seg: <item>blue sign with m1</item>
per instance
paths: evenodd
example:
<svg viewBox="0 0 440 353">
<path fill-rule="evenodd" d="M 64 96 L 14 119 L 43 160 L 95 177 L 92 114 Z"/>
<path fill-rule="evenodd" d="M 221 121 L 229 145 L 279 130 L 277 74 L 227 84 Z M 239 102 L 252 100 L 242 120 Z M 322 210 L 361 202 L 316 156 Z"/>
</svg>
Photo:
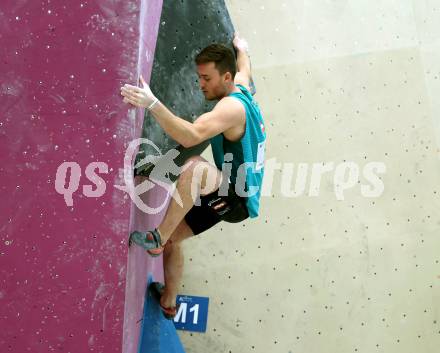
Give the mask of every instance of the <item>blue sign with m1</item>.
<svg viewBox="0 0 440 353">
<path fill-rule="evenodd" d="M 189 296 L 184 296 L 178 295 L 177 297 L 176 304 L 178 305 L 178 309 L 177 314 L 174 319 L 174 324 L 176 329 L 188 331 L 199 332 L 205 332 L 206 330 L 208 313 L 209 298 L 205 297 Z"/>
</svg>

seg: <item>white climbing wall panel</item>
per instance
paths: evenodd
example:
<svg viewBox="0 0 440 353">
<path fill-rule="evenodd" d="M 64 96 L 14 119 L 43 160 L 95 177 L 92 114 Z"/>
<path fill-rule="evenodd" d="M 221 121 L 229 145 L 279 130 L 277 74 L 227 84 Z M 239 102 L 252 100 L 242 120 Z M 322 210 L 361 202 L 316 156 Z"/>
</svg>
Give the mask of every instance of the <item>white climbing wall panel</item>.
<svg viewBox="0 0 440 353">
<path fill-rule="evenodd" d="M 249 43 L 258 100 L 264 114 L 268 132 L 266 178 L 261 217 L 238 225 L 223 223 L 184 244 L 186 259 L 182 293 L 211 297 L 207 334 L 180 334 L 188 352 L 351 353 L 437 353 L 440 346 L 440 173 L 439 152 L 440 128 L 440 3 L 436 1 L 384 0 L 328 1 L 320 0 L 296 1 L 228 0 L 227 4 L 236 27 Z"/>
</svg>

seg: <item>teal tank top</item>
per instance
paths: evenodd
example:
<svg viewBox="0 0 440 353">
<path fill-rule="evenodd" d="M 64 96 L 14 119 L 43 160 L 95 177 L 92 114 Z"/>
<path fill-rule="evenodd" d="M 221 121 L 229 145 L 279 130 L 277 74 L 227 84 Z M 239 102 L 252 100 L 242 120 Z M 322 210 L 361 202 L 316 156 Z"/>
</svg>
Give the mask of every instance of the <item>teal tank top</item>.
<svg viewBox="0 0 440 353">
<path fill-rule="evenodd" d="M 245 132 L 240 140 L 233 142 L 226 139 L 222 133 L 210 139 L 215 163 L 218 169 L 223 170 L 223 165 L 227 163 L 231 164 L 230 180 L 235 186 L 238 195 L 246 197 L 246 204 L 250 218 L 258 217 L 259 209 L 261 189 L 264 173 L 264 158 L 266 135 L 263 118 L 260 109 L 249 91 L 243 85 L 237 85 L 241 92 L 234 92 L 229 95 L 239 100 L 244 106 L 246 110 L 246 125 Z"/>
</svg>

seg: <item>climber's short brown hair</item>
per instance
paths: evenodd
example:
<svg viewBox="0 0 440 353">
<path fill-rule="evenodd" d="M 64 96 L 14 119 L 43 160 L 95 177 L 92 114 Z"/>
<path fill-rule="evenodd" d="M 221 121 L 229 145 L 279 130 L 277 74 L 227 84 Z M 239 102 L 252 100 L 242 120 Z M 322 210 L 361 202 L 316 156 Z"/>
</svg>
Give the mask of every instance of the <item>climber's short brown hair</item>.
<svg viewBox="0 0 440 353">
<path fill-rule="evenodd" d="M 232 79 L 234 79 L 237 70 L 236 63 L 236 59 L 234 53 L 231 49 L 226 46 L 222 44 L 211 44 L 205 48 L 195 57 L 195 61 L 197 65 L 213 62 L 215 63 L 215 67 L 221 75 L 225 74 L 226 72 L 230 72 L 232 76 Z"/>
</svg>

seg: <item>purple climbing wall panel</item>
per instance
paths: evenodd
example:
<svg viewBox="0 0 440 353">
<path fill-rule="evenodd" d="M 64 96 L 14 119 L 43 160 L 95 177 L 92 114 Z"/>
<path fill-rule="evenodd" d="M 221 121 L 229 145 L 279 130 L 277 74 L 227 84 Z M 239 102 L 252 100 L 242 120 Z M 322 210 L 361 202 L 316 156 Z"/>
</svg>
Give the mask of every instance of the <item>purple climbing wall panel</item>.
<svg viewBox="0 0 440 353">
<path fill-rule="evenodd" d="M 149 80 L 162 1 L 83 1 L 78 2 L 44 1 L 7 1 L 0 4 L 0 32 L 2 69 L 0 73 L 0 151 L 1 157 L 0 174 L 2 197 L 0 208 L 0 317 L 3 323 L 0 335 L 1 352 L 120 352 L 122 347 L 127 259 L 127 236 L 136 219 L 129 196 L 113 186 L 124 184 L 123 171 L 125 149 L 131 140 L 141 135 L 143 112 L 128 109 L 122 102 L 118 89 L 124 83 L 135 83 L 140 71 Z M 125 308 L 134 312 L 142 303 L 127 301 Z M 69 168 L 60 171 L 56 189 L 57 168 L 65 162 L 72 162 Z M 72 188 L 72 197 L 62 195 L 62 190 Z M 152 269 L 159 277 L 161 265 Z M 93 176 L 93 169 L 103 182 Z M 132 258 L 141 263 L 140 256 Z M 148 222 L 157 222 L 153 216 Z"/>
</svg>

